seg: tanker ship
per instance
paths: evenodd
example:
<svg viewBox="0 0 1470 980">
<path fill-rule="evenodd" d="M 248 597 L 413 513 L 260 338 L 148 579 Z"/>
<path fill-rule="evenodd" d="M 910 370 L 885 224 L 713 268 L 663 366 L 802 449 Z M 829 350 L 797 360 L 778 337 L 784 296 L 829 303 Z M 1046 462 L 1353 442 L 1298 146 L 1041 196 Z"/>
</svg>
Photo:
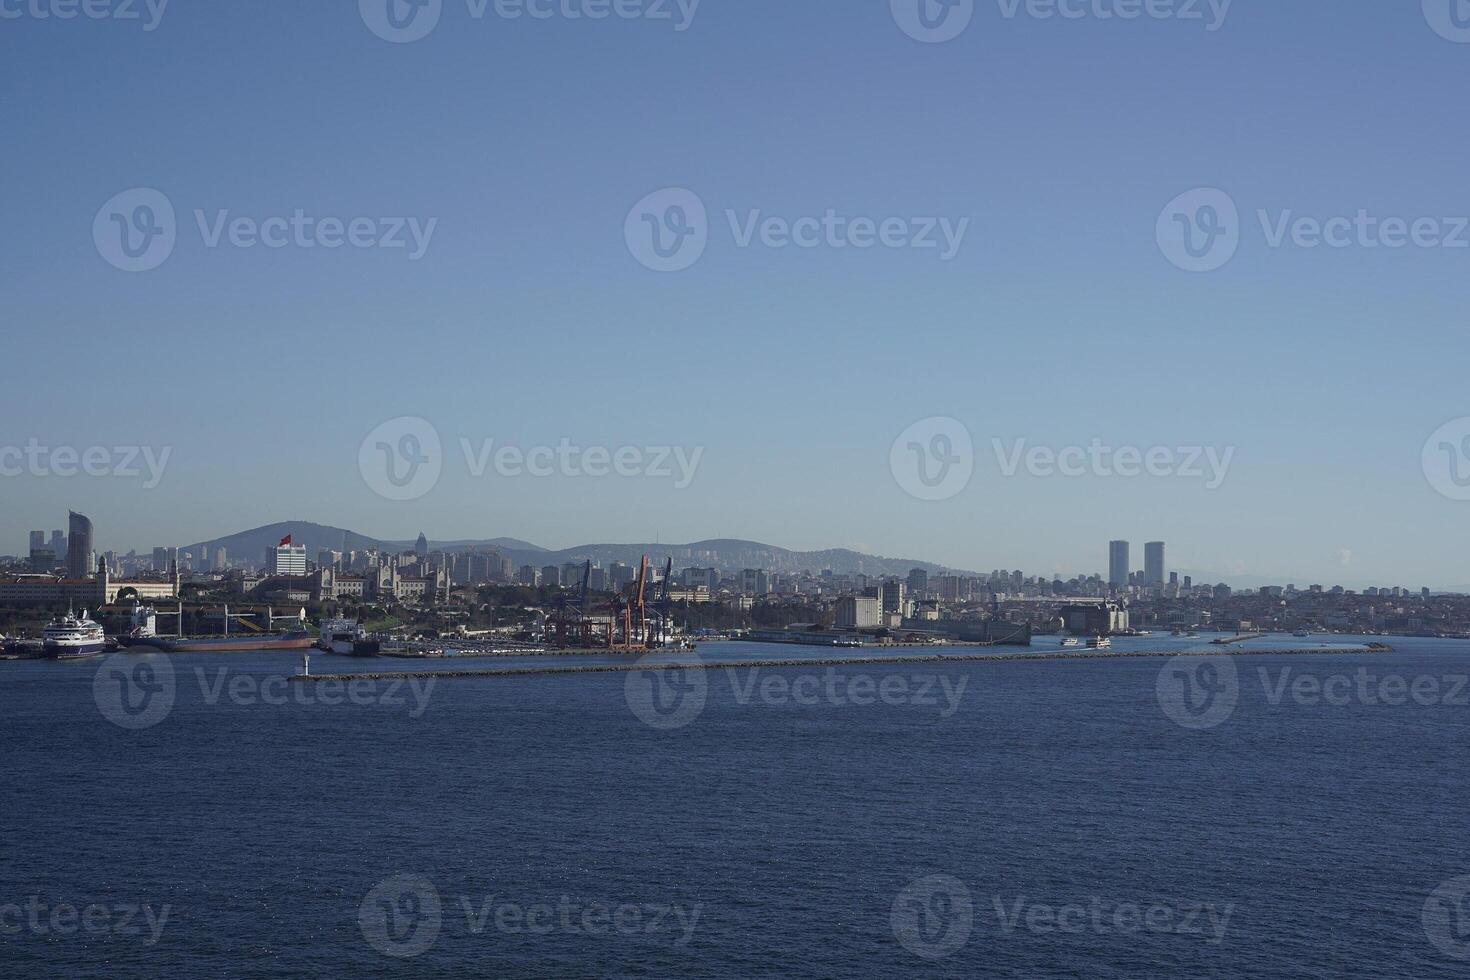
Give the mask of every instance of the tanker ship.
<svg viewBox="0 0 1470 980">
<path fill-rule="evenodd" d="M 184 637 L 132 636 L 121 639 L 129 648 L 148 647 L 171 653 L 188 652 L 222 652 L 268 650 L 293 650 L 310 648 L 317 639 L 306 631 L 290 631 L 275 633 L 239 634 L 224 636 Z"/>
</svg>

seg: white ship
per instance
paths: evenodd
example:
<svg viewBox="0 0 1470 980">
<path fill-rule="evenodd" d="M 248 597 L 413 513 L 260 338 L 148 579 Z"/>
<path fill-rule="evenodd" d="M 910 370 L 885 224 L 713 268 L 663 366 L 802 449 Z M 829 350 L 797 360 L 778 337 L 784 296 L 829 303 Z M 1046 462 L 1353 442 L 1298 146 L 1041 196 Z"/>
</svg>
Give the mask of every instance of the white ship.
<svg viewBox="0 0 1470 980">
<path fill-rule="evenodd" d="M 1087 645 L 1089 649 L 1109 649 L 1112 644 L 1110 637 L 1098 636 L 1088 640 Z"/>
<path fill-rule="evenodd" d="M 54 620 L 44 628 L 43 654 L 46 658 L 61 660 L 79 659 L 103 652 L 106 648 L 106 640 L 102 626 L 88 618 L 88 612 L 84 609 L 79 617 L 71 612 Z"/>
</svg>

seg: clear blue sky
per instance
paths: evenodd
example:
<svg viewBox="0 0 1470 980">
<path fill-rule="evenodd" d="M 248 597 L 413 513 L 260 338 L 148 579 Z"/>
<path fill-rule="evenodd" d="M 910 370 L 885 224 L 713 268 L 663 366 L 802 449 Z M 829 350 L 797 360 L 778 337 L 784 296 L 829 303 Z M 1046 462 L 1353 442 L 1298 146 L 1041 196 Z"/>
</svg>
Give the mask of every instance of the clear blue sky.
<svg viewBox="0 0 1470 980">
<path fill-rule="evenodd" d="M 438 28 L 417 43 L 389 44 L 368 30 L 354 2 L 173 3 L 152 32 L 122 20 L 0 19 L 0 71 L 5 79 L 0 288 L 6 383 L 3 444 L 171 446 L 164 481 L 19 476 L 0 479 L 0 553 L 24 549 L 26 529 L 62 527 L 68 506 L 92 515 L 101 549 L 181 544 L 281 519 L 312 519 L 386 537 L 521 537 L 553 548 L 594 541 L 744 537 L 797 548 L 848 546 L 975 568 L 1077 573 L 1105 570 L 1107 539 L 1167 540 L 1171 565 L 1220 576 L 1444 587 L 1470 584 L 1462 554 L 1470 505 L 1434 492 L 1419 461 L 1428 434 L 1470 410 L 1465 380 L 1470 249 L 1268 249 L 1254 211 L 1413 217 L 1470 215 L 1463 116 L 1470 48 L 1436 35 L 1415 3 L 1237 0 L 1220 31 L 1182 21 L 1007 18 L 996 0 L 980 0 L 968 31 L 945 44 L 919 44 L 897 28 L 887 0 L 703 0 L 687 31 L 664 21 L 472 18 L 464 0 L 446 0 Z M 705 449 L 694 485 L 679 491 L 667 480 L 471 477 L 458 438 L 519 444 L 678 445 Z M 970 218 L 962 251 L 946 263 L 931 251 L 737 248 L 725 209 L 768 214 Z M 400 250 L 205 247 L 193 211 L 439 219 L 429 250 L 415 263 Z M 1192 479 L 1002 476 L 990 447 L 993 438 L 1044 445 L 1235 446 L 1227 481 L 1213 492 Z M 975 478 L 961 495 L 938 503 L 908 497 L 889 473 L 889 445 L 909 424 L 931 415 L 962 419 L 977 442 Z M 401 503 L 374 495 L 358 470 L 358 446 L 374 425 L 405 414 L 429 419 L 447 442 L 443 478 L 426 497 Z M 1175 269 L 1155 242 L 1155 221 L 1170 198 L 1197 187 L 1223 188 L 1241 208 L 1244 241 L 1228 266 L 1205 275 Z M 666 186 L 691 188 L 710 209 L 709 250 L 687 271 L 657 274 L 633 260 L 622 231 L 635 201 Z M 93 219 L 109 197 L 136 186 L 162 190 L 178 211 L 178 246 L 161 267 L 132 275 L 108 265 L 93 244 Z"/>
</svg>

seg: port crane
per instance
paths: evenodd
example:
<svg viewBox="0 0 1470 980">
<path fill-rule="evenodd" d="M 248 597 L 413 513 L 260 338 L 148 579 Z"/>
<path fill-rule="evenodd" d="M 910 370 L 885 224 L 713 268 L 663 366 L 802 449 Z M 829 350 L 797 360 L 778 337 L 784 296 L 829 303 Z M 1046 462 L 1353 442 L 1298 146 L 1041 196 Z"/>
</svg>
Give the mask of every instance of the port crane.
<svg viewBox="0 0 1470 980">
<path fill-rule="evenodd" d="M 591 564 L 590 559 L 585 562 L 582 573 L 575 614 L 568 613 L 566 597 L 562 596 L 557 599 L 557 612 L 547 621 L 547 639 L 551 644 L 560 648 L 575 646 L 589 648 L 595 645 L 593 623 L 588 614 L 588 593 Z"/>
</svg>

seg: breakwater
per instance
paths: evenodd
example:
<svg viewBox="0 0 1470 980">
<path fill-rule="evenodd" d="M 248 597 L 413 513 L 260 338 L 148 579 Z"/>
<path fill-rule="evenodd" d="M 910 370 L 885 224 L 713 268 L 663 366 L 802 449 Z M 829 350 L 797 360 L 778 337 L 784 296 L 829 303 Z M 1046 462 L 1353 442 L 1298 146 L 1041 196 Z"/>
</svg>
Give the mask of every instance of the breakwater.
<svg viewBox="0 0 1470 980">
<path fill-rule="evenodd" d="M 1018 653 L 988 654 L 944 654 L 810 658 L 710 662 L 682 660 L 604 664 L 511 667 L 507 668 L 394 672 L 366 672 L 296 675 L 290 680 L 306 682 L 371 680 L 512 677 L 559 674 L 625 673 L 633 671 L 694 669 L 699 670 L 928 664 L 1023 661 L 1051 661 L 1144 658 L 1169 658 L 1175 656 L 1298 656 L 1327 653 L 1342 654 L 1370 654 L 1391 651 L 1385 643 L 1365 646 L 1327 649 L 1309 648 L 1274 650 L 1250 650 L 1227 646 L 1209 650 L 1165 651 L 1128 651 L 1094 650 L 1032 654 Z"/>
</svg>

